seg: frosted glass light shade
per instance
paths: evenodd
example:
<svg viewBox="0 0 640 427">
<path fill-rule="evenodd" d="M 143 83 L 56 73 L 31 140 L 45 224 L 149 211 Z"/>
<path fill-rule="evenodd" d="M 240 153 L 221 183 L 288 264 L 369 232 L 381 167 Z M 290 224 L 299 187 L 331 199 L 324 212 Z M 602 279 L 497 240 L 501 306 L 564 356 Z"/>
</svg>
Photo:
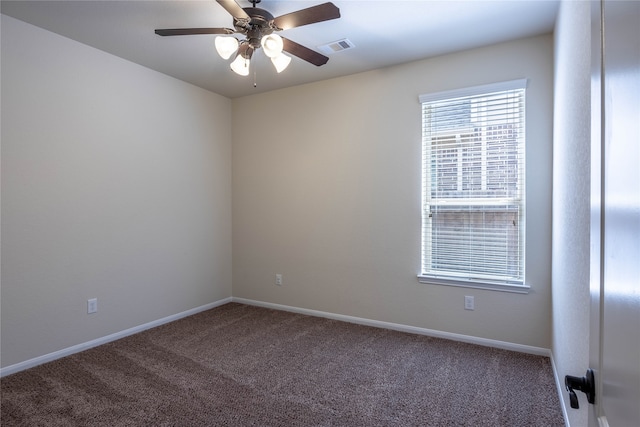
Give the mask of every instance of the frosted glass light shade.
<svg viewBox="0 0 640 427">
<path fill-rule="evenodd" d="M 238 40 L 234 37 L 228 37 L 218 36 L 215 40 L 215 46 L 218 53 L 223 59 L 229 59 L 232 54 L 237 50 L 239 45 Z"/>
<path fill-rule="evenodd" d="M 262 37 L 261 44 L 264 50 L 266 56 L 273 58 L 278 56 L 282 52 L 283 48 L 283 40 L 279 35 L 275 34 L 272 34 Z"/>
<path fill-rule="evenodd" d="M 230 66 L 233 71 L 242 76 L 249 76 L 249 72 L 250 58 L 245 58 L 239 54 L 236 58 L 231 64 Z"/>
<path fill-rule="evenodd" d="M 288 56 L 282 53 L 281 54 L 275 57 L 271 58 L 271 60 L 273 64 L 276 69 L 277 73 L 279 73 L 286 69 L 291 61 L 291 57 Z"/>
</svg>

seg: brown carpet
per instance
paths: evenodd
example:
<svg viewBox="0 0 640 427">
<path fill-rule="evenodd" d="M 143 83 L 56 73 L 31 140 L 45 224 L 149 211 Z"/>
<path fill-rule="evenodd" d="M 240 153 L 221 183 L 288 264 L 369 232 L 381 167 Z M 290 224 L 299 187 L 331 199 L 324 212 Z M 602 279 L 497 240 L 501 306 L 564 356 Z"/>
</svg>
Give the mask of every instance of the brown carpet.
<svg viewBox="0 0 640 427">
<path fill-rule="evenodd" d="M 404 426 L 563 426 L 564 422 L 548 358 L 267 309 L 232 303 L 49 363 L 1 379 L 1 426 Z"/>
</svg>

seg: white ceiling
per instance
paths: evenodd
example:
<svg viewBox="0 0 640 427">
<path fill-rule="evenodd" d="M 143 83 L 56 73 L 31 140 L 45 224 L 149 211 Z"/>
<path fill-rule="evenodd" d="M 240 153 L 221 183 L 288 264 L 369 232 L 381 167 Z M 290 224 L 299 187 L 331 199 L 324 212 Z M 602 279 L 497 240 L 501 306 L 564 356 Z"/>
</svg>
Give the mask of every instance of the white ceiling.
<svg viewBox="0 0 640 427">
<path fill-rule="evenodd" d="M 553 32 L 559 0 L 448 0 L 444 1 L 428 0 L 391 1 L 387 0 L 334 0 L 342 18 L 283 31 L 281 35 L 315 50 L 320 45 L 346 38 L 354 44 L 354 48 L 329 55 L 329 62 L 320 68 L 294 57 L 289 67 L 279 75 L 262 52 L 256 52 L 252 61 L 257 87 L 254 88 L 254 72 L 247 77 L 238 76 L 230 70 L 229 63 L 218 56 L 214 47 L 214 35 L 160 37 L 153 33 L 156 28 L 219 27 L 233 28 L 232 17 L 214 0 L 131 1 L 1 1 L 1 13 L 8 15 L 228 97 L 232 98 L 365 71 L 513 39 Z M 322 3 L 327 0 L 264 0 L 257 6 L 277 16 Z M 248 0 L 237 0 L 242 7 L 252 6 Z"/>
</svg>

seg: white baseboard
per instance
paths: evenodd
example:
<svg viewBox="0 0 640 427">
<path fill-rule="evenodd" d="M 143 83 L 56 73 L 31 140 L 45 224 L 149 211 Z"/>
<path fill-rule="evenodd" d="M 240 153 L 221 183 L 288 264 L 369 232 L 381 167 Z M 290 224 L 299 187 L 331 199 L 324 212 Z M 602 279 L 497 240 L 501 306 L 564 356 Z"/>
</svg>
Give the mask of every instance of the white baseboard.
<svg viewBox="0 0 640 427">
<path fill-rule="evenodd" d="M 45 363 L 132 335 L 176 320 L 232 302 L 291 312 L 369 326 L 434 337 L 531 354 L 552 357 L 549 349 L 452 333 L 411 326 L 356 317 L 284 305 L 234 297 L 230 297 L 163 318 L 96 339 L 15 364 L 0 369 L 0 378 Z M 553 363 L 554 373 L 558 389 L 561 397 L 562 389 Z M 561 398 L 564 414 L 566 419 L 566 409 Z"/>
<path fill-rule="evenodd" d="M 214 308 L 232 301 L 231 296 L 221 300 L 153 321 L 96 339 L 41 356 L 8 366 L 0 369 L 0 377 L 12 374 L 45 363 L 107 343 L 174 321 Z"/>
<path fill-rule="evenodd" d="M 570 425 L 567 408 L 565 402 L 564 395 L 563 397 L 564 389 L 564 383 L 561 379 L 558 372 L 556 364 L 554 359 L 553 352 L 551 352 L 550 357 L 554 378 L 563 415 L 565 422 L 566 427 L 570 427 Z"/>
<path fill-rule="evenodd" d="M 241 298 L 232 297 L 232 301 L 243 304 L 257 306 L 308 315 L 317 317 L 321 317 L 369 326 L 434 337 L 508 350 L 530 354 L 550 357 L 551 353 L 549 349 L 495 340 L 476 337 L 411 326 L 356 317 L 332 313 L 277 304 Z"/>
</svg>

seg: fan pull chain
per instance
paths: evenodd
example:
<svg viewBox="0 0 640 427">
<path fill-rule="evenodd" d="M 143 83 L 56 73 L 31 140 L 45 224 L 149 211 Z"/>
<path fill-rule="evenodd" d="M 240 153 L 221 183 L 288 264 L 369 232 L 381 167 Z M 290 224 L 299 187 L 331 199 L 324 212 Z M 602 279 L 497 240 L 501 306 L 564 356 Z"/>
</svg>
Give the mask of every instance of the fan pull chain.
<svg viewBox="0 0 640 427">
<path fill-rule="evenodd" d="M 257 70 L 254 69 L 254 81 L 253 85 L 255 89 L 257 86 Z"/>
</svg>

